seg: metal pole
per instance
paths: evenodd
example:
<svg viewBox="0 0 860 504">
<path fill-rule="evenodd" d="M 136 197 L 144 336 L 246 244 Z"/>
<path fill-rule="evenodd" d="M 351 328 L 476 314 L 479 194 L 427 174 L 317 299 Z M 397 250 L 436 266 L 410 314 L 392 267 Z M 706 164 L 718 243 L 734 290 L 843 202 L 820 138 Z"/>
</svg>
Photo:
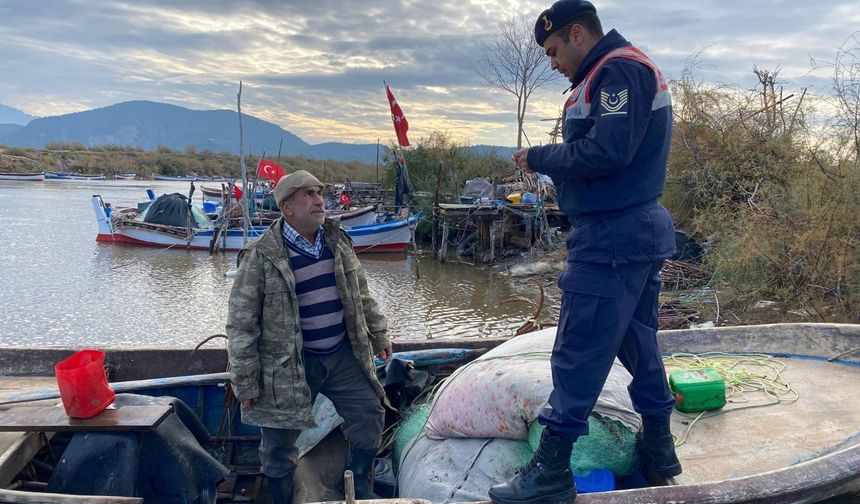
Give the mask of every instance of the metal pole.
<svg viewBox="0 0 860 504">
<path fill-rule="evenodd" d="M 376 152 L 376 183 L 379 184 L 379 150 L 380 140 L 379 137 L 377 141 Z"/>
</svg>

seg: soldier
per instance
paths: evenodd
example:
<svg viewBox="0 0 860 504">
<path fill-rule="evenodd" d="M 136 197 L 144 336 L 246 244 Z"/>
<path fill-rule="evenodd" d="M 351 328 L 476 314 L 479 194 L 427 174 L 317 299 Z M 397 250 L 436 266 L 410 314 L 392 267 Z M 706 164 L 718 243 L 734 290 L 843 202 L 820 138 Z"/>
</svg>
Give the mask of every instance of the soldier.
<svg viewBox="0 0 860 504">
<path fill-rule="evenodd" d="M 558 280 L 563 296 L 557 335 L 551 359 L 554 389 L 538 421 L 545 426 L 535 457 L 506 483 L 489 489 L 492 501 L 502 504 L 570 502 L 577 497 L 569 462 L 575 440 L 589 431 L 587 421 L 617 355 L 633 377 L 629 390 L 635 410 L 642 415 L 643 429 L 639 447 L 643 468 L 667 479 L 681 473 L 668 423 L 673 404 L 656 338 L 660 271 L 663 261 L 674 254 L 674 231 L 671 216 L 657 201 L 663 191 L 671 134 L 671 101 L 666 83 L 657 65 L 614 30 L 604 35 L 595 7 L 586 0 L 560 0 L 539 15 L 535 25 L 535 41 L 544 49 L 552 67 L 571 81 L 573 90 L 563 109 L 563 143 L 527 148 L 513 154 L 519 170 L 549 175 L 557 188 L 559 205 L 575 225 L 567 241 L 567 267 Z"/>
<path fill-rule="evenodd" d="M 345 466 L 355 474 L 357 498 L 372 498 L 372 464 L 381 439 L 385 414 L 380 401 L 384 393 L 375 375 L 374 354 L 387 361 L 391 355 L 391 344 L 387 337 L 387 321 L 369 292 L 363 269 L 354 252 L 350 238 L 336 221 L 325 219 L 322 192 L 324 184 L 303 169 L 282 177 L 274 190 L 275 200 L 283 215 L 260 238 L 248 244 L 239 254 L 239 266 L 229 298 L 227 327 L 230 379 L 235 394 L 241 405 L 243 423 L 261 426 L 261 471 L 266 477 L 275 503 L 292 503 L 293 476 L 297 461 L 296 440 L 302 429 L 314 426 L 311 408 L 320 391 L 331 400 L 344 421 L 343 430 L 349 445 Z"/>
</svg>

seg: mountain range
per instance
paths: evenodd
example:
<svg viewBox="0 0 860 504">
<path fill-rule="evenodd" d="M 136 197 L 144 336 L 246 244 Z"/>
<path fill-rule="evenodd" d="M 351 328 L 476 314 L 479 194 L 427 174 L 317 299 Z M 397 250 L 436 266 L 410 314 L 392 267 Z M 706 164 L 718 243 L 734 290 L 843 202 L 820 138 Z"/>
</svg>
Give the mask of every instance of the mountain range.
<svg viewBox="0 0 860 504">
<path fill-rule="evenodd" d="M 0 125 L 5 125 L 9 124 L 14 125 L 25 125 L 35 117 L 33 117 L 17 109 L 1 104 L 0 105 Z"/>
<path fill-rule="evenodd" d="M 133 146 L 153 151 L 162 146 L 177 150 L 186 150 L 190 145 L 201 151 L 239 153 L 239 131 L 236 111 L 227 110 L 194 110 L 170 104 L 148 101 L 129 101 L 101 108 L 51 117 L 33 118 L 13 108 L 0 105 L 0 144 L 19 147 L 43 148 L 50 142 L 76 142 L 89 147 L 104 145 Z M 280 149 L 281 155 L 344 161 L 376 162 L 377 145 L 330 142 L 312 145 L 277 125 L 243 113 L 242 119 L 244 148 L 246 153 L 257 154 L 263 152 L 274 155 Z M 515 150 L 509 147 L 473 146 L 476 152 L 494 151 L 505 159 Z"/>
</svg>

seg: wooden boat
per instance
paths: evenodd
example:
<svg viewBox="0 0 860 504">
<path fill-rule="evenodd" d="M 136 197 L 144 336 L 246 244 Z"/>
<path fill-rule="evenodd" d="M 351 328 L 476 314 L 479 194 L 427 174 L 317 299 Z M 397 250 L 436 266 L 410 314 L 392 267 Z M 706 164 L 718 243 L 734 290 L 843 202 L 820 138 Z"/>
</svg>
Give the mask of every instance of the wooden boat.
<svg viewBox="0 0 860 504">
<path fill-rule="evenodd" d="M 202 195 L 204 200 L 213 201 L 224 205 L 224 196 L 221 188 L 216 188 L 204 186 L 201 186 Z M 263 200 L 268 194 L 273 192 L 269 189 L 261 186 L 256 189 L 255 195 L 258 206 L 262 206 Z"/>
<path fill-rule="evenodd" d="M 120 180 L 135 180 L 137 174 L 133 173 L 116 173 L 114 176 L 115 179 Z"/>
<path fill-rule="evenodd" d="M 21 181 L 44 181 L 45 177 L 43 172 L 36 173 L 16 173 L 0 172 L 0 180 Z"/>
<path fill-rule="evenodd" d="M 797 389 L 800 399 L 790 405 L 740 410 L 702 420 L 689 440 L 678 449 L 685 472 L 677 478 L 679 485 L 638 488 L 577 496 L 577 504 L 659 504 L 672 502 L 688 504 L 772 504 L 825 502 L 839 495 L 839 503 L 860 502 L 860 409 L 855 405 L 860 388 L 860 326 L 836 324 L 777 324 L 773 325 L 662 331 L 657 335 L 665 352 L 689 352 L 766 353 L 778 357 L 787 364 L 783 375 Z M 198 406 L 201 416 L 217 422 L 225 379 L 226 357 L 224 349 L 202 349 L 190 356 L 187 349 L 107 349 L 107 367 L 113 380 L 125 381 L 113 385 L 117 392 L 133 391 L 153 395 L 170 393 Z M 31 379 L 37 388 L 52 384 L 54 379 L 12 376 L 25 374 L 51 376 L 53 364 L 68 356 L 73 350 L 37 348 L 0 348 L 0 402 L 0 409 L 57 396 L 56 390 L 20 392 L 21 386 Z M 458 353 L 439 359 L 425 361 L 427 368 L 439 376 L 446 376 L 460 363 L 506 340 L 473 338 L 463 340 L 395 341 L 395 353 L 459 347 Z M 8 484 L 45 441 L 42 435 L 18 434 L 18 442 L 0 453 L 0 488 Z M 254 450 L 258 439 L 244 430 L 235 432 L 224 442 Z M 9 500 L 11 492 L 0 490 L 0 502 L 36 502 L 32 500 Z M 681 418 L 673 418 L 673 430 L 677 435 L 686 429 Z M 76 502 L 43 498 L 37 502 Z"/>
<path fill-rule="evenodd" d="M 91 200 L 98 225 L 96 241 L 106 243 L 121 243 L 148 246 L 194 250 L 240 250 L 244 245 L 244 231 L 239 228 L 230 228 L 223 232 L 213 223 L 204 227 L 180 227 L 144 222 L 118 212 L 108 216 L 105 203 L 100 195 L 94 195 Z M 345 230 L 353 239 L 355 251 L 382 252 L 404 252 L 412 240 L 412 228 L 418 221 L 417 216 L 373 225 L 351 227 Z M 267 226 L 249 227 L 249 239 L 253 239 L 266 232 Z"/>
<path fill-rule="evenodd" d="M 199 179 L 195 176 L 191 175 L 179 176 L 172 176 L 164 175 L 156 173 L 152 173 L 152 179 L 160 181 L 195 181 Z"/>
<path fill-rule="evenodd" d="M 44 176 L 45 180 L 104 180 L 107 178 L 102 174 L 85 174 L 73 172 L 53 172 L 45 171 Z"/>
<path fill-rule="evenodd" d="M 362 208 L 344 211 L 338 211 L 326 210 L 326 216 L 334 220 L 338 220 L 345 229 L 353 227 L 369 225 L 377 223 L 377 214 L 375 205 L 371 205 Z"/>
<path fill-rule="evenodd" d="M 353 240 L 353 247 L 358 252 L 403 252 L 407 250 L 412 241 L 414 227 L 419 220 L 420 216 L 415 216 L 405 219 L 401 219 L 375 224 L 349 227 L 345 230 Z"/>
</svg>

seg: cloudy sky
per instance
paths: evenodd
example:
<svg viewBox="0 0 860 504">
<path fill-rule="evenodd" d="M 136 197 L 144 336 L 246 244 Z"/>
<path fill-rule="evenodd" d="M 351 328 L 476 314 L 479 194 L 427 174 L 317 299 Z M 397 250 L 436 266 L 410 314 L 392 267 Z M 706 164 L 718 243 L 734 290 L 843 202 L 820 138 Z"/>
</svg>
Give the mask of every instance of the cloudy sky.
<svg viewBox="0 0 860 504">
<path fill-rule="evenodd" d="M 238 81 L 244 81 L 243 110 L 276 123 L 312 143 L 335 141 L 369 143 L 394 139 L 382 84 L 383 78 L 391 85 L 410 123 L 411 137 L 442 129 L 471 144 L 515 145 L 515 98 L 502 91 L 488 88 L 474 70 L 482 54 L 481 44 L 491 38 L 500 21 L 514 15 L 534 17 L 550 2 L 499 0 L 134 0 L 119 2 L 111 0 L 0 0 L 0 102 L 39 116 L 62 114 L 137 99 L 161 101 L 197 109 L 235 108 Z M 810 58 L 833 60 L 837 48 L 860 27 L 860 3 L 856 0 L 662 0 L 648 4 L 626 0 L 595 0 L 604 28 L 615 28 L 653 57 L 669 79 L 679 76 L 686 60 L 698 52 L 698 76 L 702 81 L 752 87 L 752 66 L 780 71 L 787 90 L 809 87 L 813 92 L 828 93 L 829 73 L 811 70 Z M 546 141 L 547 123 L 539 120 L 557 115 L 565 83 L 558 81 L 533 94 L 526 131 L 533 143 Z"/>
</svg>

